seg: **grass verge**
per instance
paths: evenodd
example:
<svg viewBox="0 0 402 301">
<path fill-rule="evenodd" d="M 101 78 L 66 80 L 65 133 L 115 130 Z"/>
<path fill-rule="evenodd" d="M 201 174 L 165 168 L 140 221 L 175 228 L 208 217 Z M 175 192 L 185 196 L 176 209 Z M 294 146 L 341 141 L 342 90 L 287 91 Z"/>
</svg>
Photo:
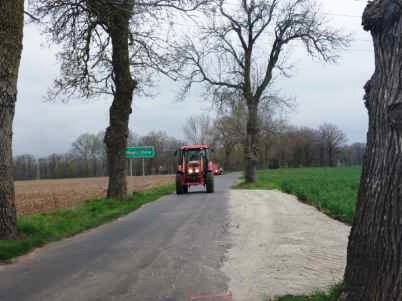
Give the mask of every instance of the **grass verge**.
<svg viewBox="0 0 402 301">
<path fill-rule="evenodd" d="M 288 295 L 284 296 L 274 299 L 276 301 L 336 301 L 339 297 L 342 290 L 342 284 L 337 284 L 328 291 L 327 293 L 323 292 L 318 292 L 308 296 L 296 296 Z"/>
<path fill-rule="evenodd" d="M 74 209 L 60 209 L 47 213 L 29 215 L 19 217 L 17 221 L 18 239 L 11 241 L 0 240 L 0 261 L 5 262 L 15 257 L 26 253 L 35 248 L 43 245 L 49 242 L 59 240 L 63 238 L 68 237 L 83 231 L 97 226 L 103 224 L 137 209 L 144 204 L 156 200 L 162 196 L 171 193 L 174 189 L 174 185 L 172 184 L 146 190 L 143 192 L 136 192 L 130 195 L 128 199 L 123 201 L 118 201 L 107 199 L 100 199 L 90 200 L 83 203 Z"/>
<path fill-rule="evenodd" d="M 257 171 L 257 182 L 248 184 L 243 182 L 236 186 L 236 188 L 251 189 L 278 189 L 296 196 L 301 200 L 314 206 L 326 214 L 336 219 L 348 224 L 352 223 L 356 204 L 360 173 L 360 167 L 340 168 L 295 168 L 272 170 Z"/>
</svg>

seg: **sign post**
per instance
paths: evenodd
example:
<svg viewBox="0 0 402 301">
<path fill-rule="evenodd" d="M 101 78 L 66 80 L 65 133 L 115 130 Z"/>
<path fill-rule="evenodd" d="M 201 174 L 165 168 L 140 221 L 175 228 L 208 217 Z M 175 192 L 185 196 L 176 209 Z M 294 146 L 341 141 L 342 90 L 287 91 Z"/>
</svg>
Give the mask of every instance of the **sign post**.
<svg viewBox="0 0 402 301">
<path fill-rule="evenodd" d="M 155 150 L 154 146 L 132 146 L 130 147 L 126 147 L 125 154 L 126 158 L 130 160 L 130 173 L 132 176 L 132 163 L 131 159 L 142 159 L 142 173 L 144 177 L 145 173 L 144 159 L 154 158 L 155 156 Z"/>
</svg>

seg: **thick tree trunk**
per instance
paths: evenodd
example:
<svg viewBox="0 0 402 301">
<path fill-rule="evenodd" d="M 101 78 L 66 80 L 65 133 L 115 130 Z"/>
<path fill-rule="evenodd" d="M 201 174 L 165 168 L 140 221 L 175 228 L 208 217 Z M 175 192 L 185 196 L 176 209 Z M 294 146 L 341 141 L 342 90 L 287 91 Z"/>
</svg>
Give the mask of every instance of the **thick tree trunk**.
<svg viewBox="0 0 402 301">
<path fill-rule="evenodd" d="M 12 162 L 12 125 L 14 116 L 17 91 L 17 86 L 18 72 L 22 48 L 23 20 L 24 0 L 0 0 L 1 7 L 0 12 L 0 111 L 0 239 L 13 239 L 16 235 L 16 217 L 15 198 Z"/>
<path fill-rule="evenodd" d="M 372 77 L 365 86 L 366 93 L 365 98 L 369 116 L 369 125 L 366 150 L 358 197 L 358 202 L 353 225 L 349 239 L 347 263 L 345 274 L 345 288 L 339 300 L 348 301 L 402 301 L 402 147 L 402 88 L 401 84 L 402 64 L 402 4 L 400 0 L 377 0 L 367 6 L 363 16 L 363 23 L 365 30 L 371 31 L 374 43 L 376 68 Z"/>
<path fill-rule="evenodd" d="M 128 44 L 129 34 L 128 30 L 130 14 L 128 8 L 126 11 L 120 10 L 114 16 L 109 27 L 109 31 L 113 46 L 112 48 L 113 52 L 112 59 L 115 87 L 114 99 L 110 109 L 110 125 L 106 130 L 104 142 L 105 140 L 107 155 L 109 179 L 107 194 L 107 198 L 119 199 L 123 199 L 127 197 L 126 166 L 125 150 L 129 131 L 128 126 L 129 116 L 132 111 L 131 106 L 132 102 L 133 92 L 136 86 L 136 82 L 132 78 L 130 72 Z"/>
<path fill-rule="evenodd" d="M 248 112 L 247 129 L 247 133 L 244 146 L 245 162 L 245 181 L 249 183 L 256 181 L 256 176 L 257 154 L 257 141 L 258 127 L 257 114 L 258 106 L 255 101 L 248 101 Z"/>
</svg>

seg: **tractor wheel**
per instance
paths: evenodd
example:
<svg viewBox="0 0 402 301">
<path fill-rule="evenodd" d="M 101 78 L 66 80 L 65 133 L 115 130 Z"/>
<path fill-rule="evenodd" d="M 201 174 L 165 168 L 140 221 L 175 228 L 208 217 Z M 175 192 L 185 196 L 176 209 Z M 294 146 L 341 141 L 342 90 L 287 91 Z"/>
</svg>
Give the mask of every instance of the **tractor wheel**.
<svg viewBox="0 0 402 301">
<path fill-rule="evenodd" d="M 183 185 L 183 193 L 188 193 L 188 190 L 189 186 L 185 185 Z"/>
<path fill-rule="evenodd" d="M 182 184 L 181 183 L 181 177 L 178 173 L 178 175 L 176 175 L 176 194 L 182 194 L 184 193 Z"/>
<path fill-rule="evenodd" d="M 214 191 L 214 178 L 212 173 L 207 173 L 206 178 L 206 192 L 209 193 L 213 193 Z"/>
</svg>

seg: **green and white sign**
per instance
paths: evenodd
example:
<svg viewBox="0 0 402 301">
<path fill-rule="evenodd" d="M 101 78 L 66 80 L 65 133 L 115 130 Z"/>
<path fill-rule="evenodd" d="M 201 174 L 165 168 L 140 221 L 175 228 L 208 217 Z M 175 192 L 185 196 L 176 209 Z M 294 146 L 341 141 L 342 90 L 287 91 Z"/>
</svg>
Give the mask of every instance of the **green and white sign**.
<svg viewBox="0 0 402 301">
<path fill-rule="evenodd" d="M 154 146 L 137 146 L 133 147 L 127 147 L 125 151 L 125 155 L 127 159 L 147 158 L 154 158 L 155 156 L 155 151 Z"/>
</svg>

